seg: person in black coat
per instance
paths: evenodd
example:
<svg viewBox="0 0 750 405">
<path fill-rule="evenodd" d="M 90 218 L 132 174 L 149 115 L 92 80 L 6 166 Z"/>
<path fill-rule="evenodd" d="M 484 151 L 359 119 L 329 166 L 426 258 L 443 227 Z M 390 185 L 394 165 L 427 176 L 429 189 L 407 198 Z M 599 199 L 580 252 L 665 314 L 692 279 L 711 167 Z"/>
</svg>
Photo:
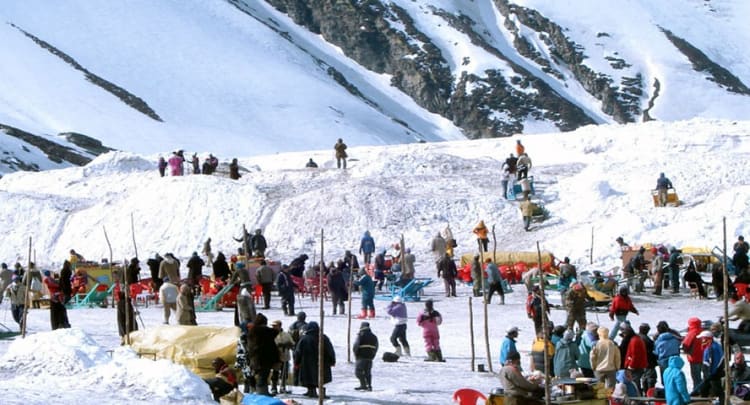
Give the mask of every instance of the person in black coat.
<svg viewBox="0 0 750 405">
<path fill-rule="evenodd" d="M 265 238 L 262 234 L 262 229 L 256 229 L 254 234 L 251 239 L 252 256 L 257 257 L 265 257 L 265 251 L 267 248 L 267 242 Z"/>
<path fill-rule="evenodd" d="M 71 283 L 72 275 L 72 270 L 71 263 L 67 260 L 65 260 L 62 269 L 61 268 L 59 282 L 63 300 L 63 304 L 67 304 L 70 300 L 72 296 L 72 287 Z"/>
<path fill-rule="evenodd" d="M 216 260 L 213 262 L 212 267 L 215 280 L 221 280 L 226 283 L 230 276 L 230 271 L 228 263 L 226 262 L 226 258 L 222 251 L 217 254 Z"/>
<path fill-rule="evenodd" d="M 264 395 L 269 395 L 268 386 L 268 381 L 272 368 L 280 361 L 278 349 L 274 340 L 278 334 L 278 331 L 268 326 L 266 317 L 262 313 L 258 313 L 255 318 L 252 328 L 248 331 L 247 338 L 247 346 L 248 350 L 247 354 L 249 367 L 253 370 L 256 382 L 255 390 L 257 394 Z"/>
<path fill-rule="evenodd" d="M 283 265 L 281 271 L 278 275 L 276 281 L 277 290 L 281 299 L 281 306 L 285 315 L 290 316 L 295 315 L 295 300 L 294 291 L 296 287 L 290 275 L 290 270 L 287 265 Z"/>
<path fill-rule="evenodd" d="M 354 389 L 357 390 L 372 391 L 372 380 L 371 371 L 374 359 L 378 350 L 378 339 L 372 332 L 368 322 L 362 322 L 359 332 L 353 346 L 353 353 L 356 359 L 355 368 L 355 374 L 360 382 L 360 386 Z"/>
<path fill-rule="evenodd" d="M 303 335 L 295 348 L 293 357 L 295 370 L 299 375 L 299 384 L 307 388 L 307 392 L 304 395 L 308 397 L 318 397 L 316 390 L 318 383 L 318 359 L 319 327 L 316 322 L 312 321 L 307 324 Z M 331 367 L 335 366 L 336 361 L 334 349 L 328 337 L 323 335 L 324 354 L 323 359 L 324 363 L 323 365 L 324 373 L 323 384 L 328 383 L 332 381 Z M 320 393 L 325 397 L 325 392 Z"/>
<path fill-rule="evenodd" d="M 344 306 L 344 302 L 348 297 L 346 282 L 341 271 L 337 268 L 334 268 L 327 277 L 329 292 L 330 290 L 333 309 L 333 314 L 337 315 L 337 309 L 340 309 L 340 314 L 345 315 Z"/>
<path fill-rule="evenodd" d="M 135 257 L 131 259 L 131 260 L 125 271 L 126 279 L 126 283 L 129 285 L 137 284 L 139 281 L 140 268 L 139 264 L 139 260 Z"/>
<path fill-rule="evenodd" d="M 201 259 L 196 251 L 194 251 L 191 256 L 186 265 L 188 268 L 188 279 L 192 286 L 194 291 L 194 295 L 200 295 L 201 290 L 200 281 L 202 277 L 202 270 L 205 263 L 203 259 Z"/>
<path fill-rule="evenodd" d="M 303 254 L 293 260 L 289 265 L 291 275 L 302 278 L 304 274 L 305 268 L 305 261 L 309 258 L 307 254 Z"/>
<path fill-rule="evenodd" d="M 163 259 L 157 252 L 153 258 L 149 258 L 146 262 L 150 272 L 151 276 L 152 284 L 154 291 L 159 291 L 164 281 L 159 277 L 159 268 L 161 263 Z M 175 281 L 178 282 L 179 280 Z"/>
</svg>

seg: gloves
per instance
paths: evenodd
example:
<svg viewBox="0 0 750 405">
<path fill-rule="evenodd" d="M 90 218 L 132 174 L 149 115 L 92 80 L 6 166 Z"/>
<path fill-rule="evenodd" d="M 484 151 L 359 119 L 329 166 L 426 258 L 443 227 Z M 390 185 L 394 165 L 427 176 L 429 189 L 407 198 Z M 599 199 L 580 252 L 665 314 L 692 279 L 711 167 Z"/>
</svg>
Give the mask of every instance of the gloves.
<svg viewBox="0 0 750 405">
<path fill-rule="evenodd" d="M 610 320 L 614 321 L 614 314 L 610 313 L 609 316 Z"/>
</svg>

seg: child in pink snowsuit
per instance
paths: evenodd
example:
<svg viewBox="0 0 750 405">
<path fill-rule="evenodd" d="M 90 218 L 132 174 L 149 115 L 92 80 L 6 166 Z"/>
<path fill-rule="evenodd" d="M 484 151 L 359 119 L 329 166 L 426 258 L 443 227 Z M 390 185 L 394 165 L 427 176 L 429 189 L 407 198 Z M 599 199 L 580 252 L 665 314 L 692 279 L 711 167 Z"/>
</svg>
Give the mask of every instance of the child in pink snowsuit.
<svg viewBox="0 0 750 405">
<path fill-rule="evenodd" d="M 423 336 L 425 343 L 425 347 L 428 357 L 425 361 L 444 361 L 442 355 L 439 343 L 440 337 L 438 327 L 442 322 L 442 318 L 439 312 L 434 310 L 432 300 L 428 299 L 425 303 L 425 310 L 417 318 L 417 325 L 423 328 Z"/>
</svg>

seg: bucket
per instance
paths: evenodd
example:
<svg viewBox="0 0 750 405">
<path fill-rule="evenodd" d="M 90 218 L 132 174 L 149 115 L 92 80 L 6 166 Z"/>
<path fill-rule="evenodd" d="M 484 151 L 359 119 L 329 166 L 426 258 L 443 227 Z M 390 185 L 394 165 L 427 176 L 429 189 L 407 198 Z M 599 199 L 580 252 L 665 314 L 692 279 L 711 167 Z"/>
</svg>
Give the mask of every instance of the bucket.
<svg viewBox="0 0 750 405">
<path fill-rule="evenodd" d="M 478 364 L 477 367 L 478 372 L 486 372 L 486 370 L 484 364 Z"/>
</svg>

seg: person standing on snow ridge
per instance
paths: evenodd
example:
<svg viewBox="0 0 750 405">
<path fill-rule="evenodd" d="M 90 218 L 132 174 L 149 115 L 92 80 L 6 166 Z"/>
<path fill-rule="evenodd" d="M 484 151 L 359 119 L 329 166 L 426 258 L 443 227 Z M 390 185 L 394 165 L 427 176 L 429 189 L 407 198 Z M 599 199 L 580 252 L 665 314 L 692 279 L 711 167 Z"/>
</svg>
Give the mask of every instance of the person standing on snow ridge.
<svg viewBox="0 0 750 405">
<path fill-rule="evenodd" d="M 158 161 L 158 170 L 161 178 L 165 176 L 166 169 L 168 165 L 166 160 L 161 156 L 159 156 Z"/>
<path fill-rule="evenodd" d="M 391 335 L 390 340 L 395 349 L 396 355 L 401 356 L 402 354 L 402 345 L 404 351 L 407 356 L 410 356 L 410 347 L 406 337 L 407 321 L 408 321 L 406 305 L 402 301 L 401 296 L 397 295 L 393 297 L 393 298 L 386 311 L 391 318 L 391 322 L 395 325 Z"/>
<path fill-rule="evenodd" d="M 666 207 L 667 201 L 668 189 L 673 189 L 673 186 L 670 180 L 666 178 L 664 173 L 660 173 L 660 175 L 657 181 L 656 187 L 658 198 L 659 203 L 661 207 Z"/>
<path fill-rule="evenodd" d="M 423 330 L 423 338 L 425 342 L 425 349 L 429 357 L 424 361 L 434 361 L 443 362 L 446 360 L 443 359 L 439 341 L 440 337 L 438 326 L 442 323 L 442 318 L 439 312 L 434 310 L 433 301 L 429 298 L 425 303 L 425 309 L 417 318 L 417 323 Z"/>
<path fill-rule="evenodd" d="M 520 139 L 517 139 L 515 147 L 516 155 L 521 156 L 525 151 L 525 146 L 522 144 Z"/>
<path fill-rule="evenodd" d="M 472 232 L 477 236 L 477 240 L 479 241 L 480 245 L 484 252 L 488 252 L 488 244 L 489 240 L 487 234 L 488 236 L 488 230 L 483 220 L 480 220 L 478 224 L 474 228 Z"/>
<path fill-rule="evenodd" d="M 233 158 L 230 164 L 229 165 L 229 175 L 230 179 L 235 180 L 237 180 L 241 178 L 241 174 L 239 172 L 239 166 L 237 158 Z"/>
<path fill-rule="evenodd" d="M 366 230 L 360 242 L 359 253 L 363 255 L 364 263 L 368 266 L 371 262 L 372 253 L 374 253 L 375 249 L 375 243 L 373 238 L 368 230 Z"/>
<path fill-rule="evenodd" d="M 341 169 L 343 165 L 343 169 L 347 169 L 347 164 L 346 160 L 348 156 L 346 152 L 347 146 L 340 137 L 337 142 L 334 146 L 335 153 L 335 157 L 337 162 L 337 168 Z"/>
<path fill-rule="evenodd" d="M 182 176 L 183 170 L 182 164 L 184 159 L 180 157 L 177 151 L 174 151 L 172 155 L 168 160 L 168 164 L 170 168 L 170 176 Z"/>
</svg>

